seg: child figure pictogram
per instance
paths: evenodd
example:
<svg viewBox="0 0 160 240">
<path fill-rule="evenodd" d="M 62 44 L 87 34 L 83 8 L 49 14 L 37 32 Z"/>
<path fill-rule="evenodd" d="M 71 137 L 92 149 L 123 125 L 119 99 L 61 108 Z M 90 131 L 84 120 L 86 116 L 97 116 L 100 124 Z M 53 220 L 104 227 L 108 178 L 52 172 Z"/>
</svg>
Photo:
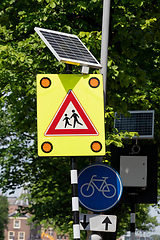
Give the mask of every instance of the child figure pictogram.
<svg viewBox="0 0 160 240">
<path fill-rule="evenodd" d="M 68 125 L 72 126 L 72 124 L 70 124 L 69 120 L 70 118 L 66 115 L 68 114 L 65 114 L 65 118 L 62 120 L 65 121 L 65 129 L 67 126 Z"/>
</svg>

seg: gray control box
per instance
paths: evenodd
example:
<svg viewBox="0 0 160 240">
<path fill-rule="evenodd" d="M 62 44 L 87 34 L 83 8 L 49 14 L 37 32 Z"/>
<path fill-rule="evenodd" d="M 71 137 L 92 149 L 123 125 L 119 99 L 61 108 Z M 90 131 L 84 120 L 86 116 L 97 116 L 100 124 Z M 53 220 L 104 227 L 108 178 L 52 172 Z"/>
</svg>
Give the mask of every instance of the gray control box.
<svg viewBox="0 0 160 240">
<path fill-rule="evenodd" d="M 139 187 L 146 188 L 147 186 L 147 156 L 120 156 L 120 174 L 123 184 L 124 187 Z"/>
</svg>

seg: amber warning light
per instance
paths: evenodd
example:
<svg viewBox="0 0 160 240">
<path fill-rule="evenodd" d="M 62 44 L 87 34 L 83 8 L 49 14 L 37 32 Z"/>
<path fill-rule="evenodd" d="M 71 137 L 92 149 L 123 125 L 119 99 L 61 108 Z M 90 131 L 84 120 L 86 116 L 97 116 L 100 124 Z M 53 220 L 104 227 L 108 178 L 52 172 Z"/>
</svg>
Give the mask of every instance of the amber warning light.
<svg viewBox="0 0 160 240">
<path fill-rule="evenodd" d="M 53 147 L 51 143 L 49 142 L 44 142 L 41 147 L 43 152 L 48 153 L 52 151 Z"/>
<path fill-rule="evenodd" d="M 44 88 L 46 88 L 50 87 L 51 83 L 51 80 L 49 78 L 45 77 L 46 78 L 42 78 L 40 82 L 40 85 Z"/>
<path fill-rule="evenodd" d="M 98 78 L 94 77 L 92 77 L 91 79 L 90 77 L 89 84 L 92 88 L 97 88 L 100 84 L 100 82 Z"/>
<path fill-rule="evenodd" d="M 101 151 L 102 147 L 102 144 L 98 141 L 94 141 L 93 143 L 92 141 L 91 148 L 93 152 L 97 152 Z"/>
</svg>

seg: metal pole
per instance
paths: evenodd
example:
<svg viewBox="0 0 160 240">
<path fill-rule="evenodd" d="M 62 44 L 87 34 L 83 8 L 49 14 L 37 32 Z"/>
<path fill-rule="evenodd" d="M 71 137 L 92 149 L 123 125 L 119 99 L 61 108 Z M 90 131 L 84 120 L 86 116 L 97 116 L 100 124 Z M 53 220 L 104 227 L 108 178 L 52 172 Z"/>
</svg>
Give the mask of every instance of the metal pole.
<svg viewBox="0 0 160 240">
<path fill-rule="evenodd" d="M 80 240 L 80 233 L 79 216 L 79 208 L 78 191 L 78 181 L 77 170 L 76 157 L 71 157 L 71 177 L 72 195 L 72 205 L 73 223 L 73 239 L 76 240 Z M 66 73 L 68 74 L 72 73 L 72 66 L 68 64 L 66 64 Z"/>
<path fill-rule="evenodd" d="M 106 99 L 106 95 L 107 77 L 107 71 L 108 53 L 108 49 L 109 35 L 109 31 L 110 13 L 110 0 L 103 0 L 103 10 L 102 27 L 102 33 L 101 50 L 101 62 L 102 68 L 100 72 L 102 75 L 103 73 L 103 80 L 104 98 L 104 105 L 105 107 Z"/>
<path fill-rule="evenodd" d="M 130 223 L 130 238 L 131 240 L 135 240 L 135 204 L 136 206 L 135 201 L 135 195 L 134 192 L 131 196 L 131 208 Z"/>
<path fill-rule="evenodd" d="M 76 157 L 71 157 L 71 178 L 72 194 L 72 205 L 73 221 L 73 236 L 74 240 L 80 240 L 80 233 L 79 216 L 79 209 L 78 192 L 78 183 L 77 170 Z"/>
<path fill-rule="evenodd" d="M 106 94 L 107 76 L 107 71 L 108 53 L 108 49 L 109 35 L 109 31 L 110 7 L 110 0 L 103 0 L 103 9 L 102 26 L 102 33 L 101 50 L 101 60 L 102 70 L 101 68 L 100 72 L 103 76 L 103 84 L 104 102 L 104 110 L 105 112 L 106 98 Z M 102 163 L 103 161 L 103 157 L 96 157 L 96 163 Z"/>
</svg>

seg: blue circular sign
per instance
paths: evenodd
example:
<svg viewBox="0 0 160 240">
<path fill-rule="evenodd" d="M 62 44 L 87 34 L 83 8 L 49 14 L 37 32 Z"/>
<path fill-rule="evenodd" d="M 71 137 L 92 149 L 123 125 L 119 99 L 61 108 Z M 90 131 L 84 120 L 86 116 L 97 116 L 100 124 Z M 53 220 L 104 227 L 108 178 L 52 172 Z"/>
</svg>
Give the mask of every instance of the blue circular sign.
<svg viewBox="0 0 160 240">
<path fill-rule="evenodd" d="M 79 174 L 78 179 L 78 192 L 79 200 L 82 206 L 83 206 L 87 209 L 96 212 L 101 212 L 106 211 L 115 206 L 120 199 L 122 194 L 123 188 L 122 181 L 118 172 L 111 167 L 105 164 L 101 164 L 97 163 L 98 164 L 92 164 L 83 169 Z"/>
</svg>

